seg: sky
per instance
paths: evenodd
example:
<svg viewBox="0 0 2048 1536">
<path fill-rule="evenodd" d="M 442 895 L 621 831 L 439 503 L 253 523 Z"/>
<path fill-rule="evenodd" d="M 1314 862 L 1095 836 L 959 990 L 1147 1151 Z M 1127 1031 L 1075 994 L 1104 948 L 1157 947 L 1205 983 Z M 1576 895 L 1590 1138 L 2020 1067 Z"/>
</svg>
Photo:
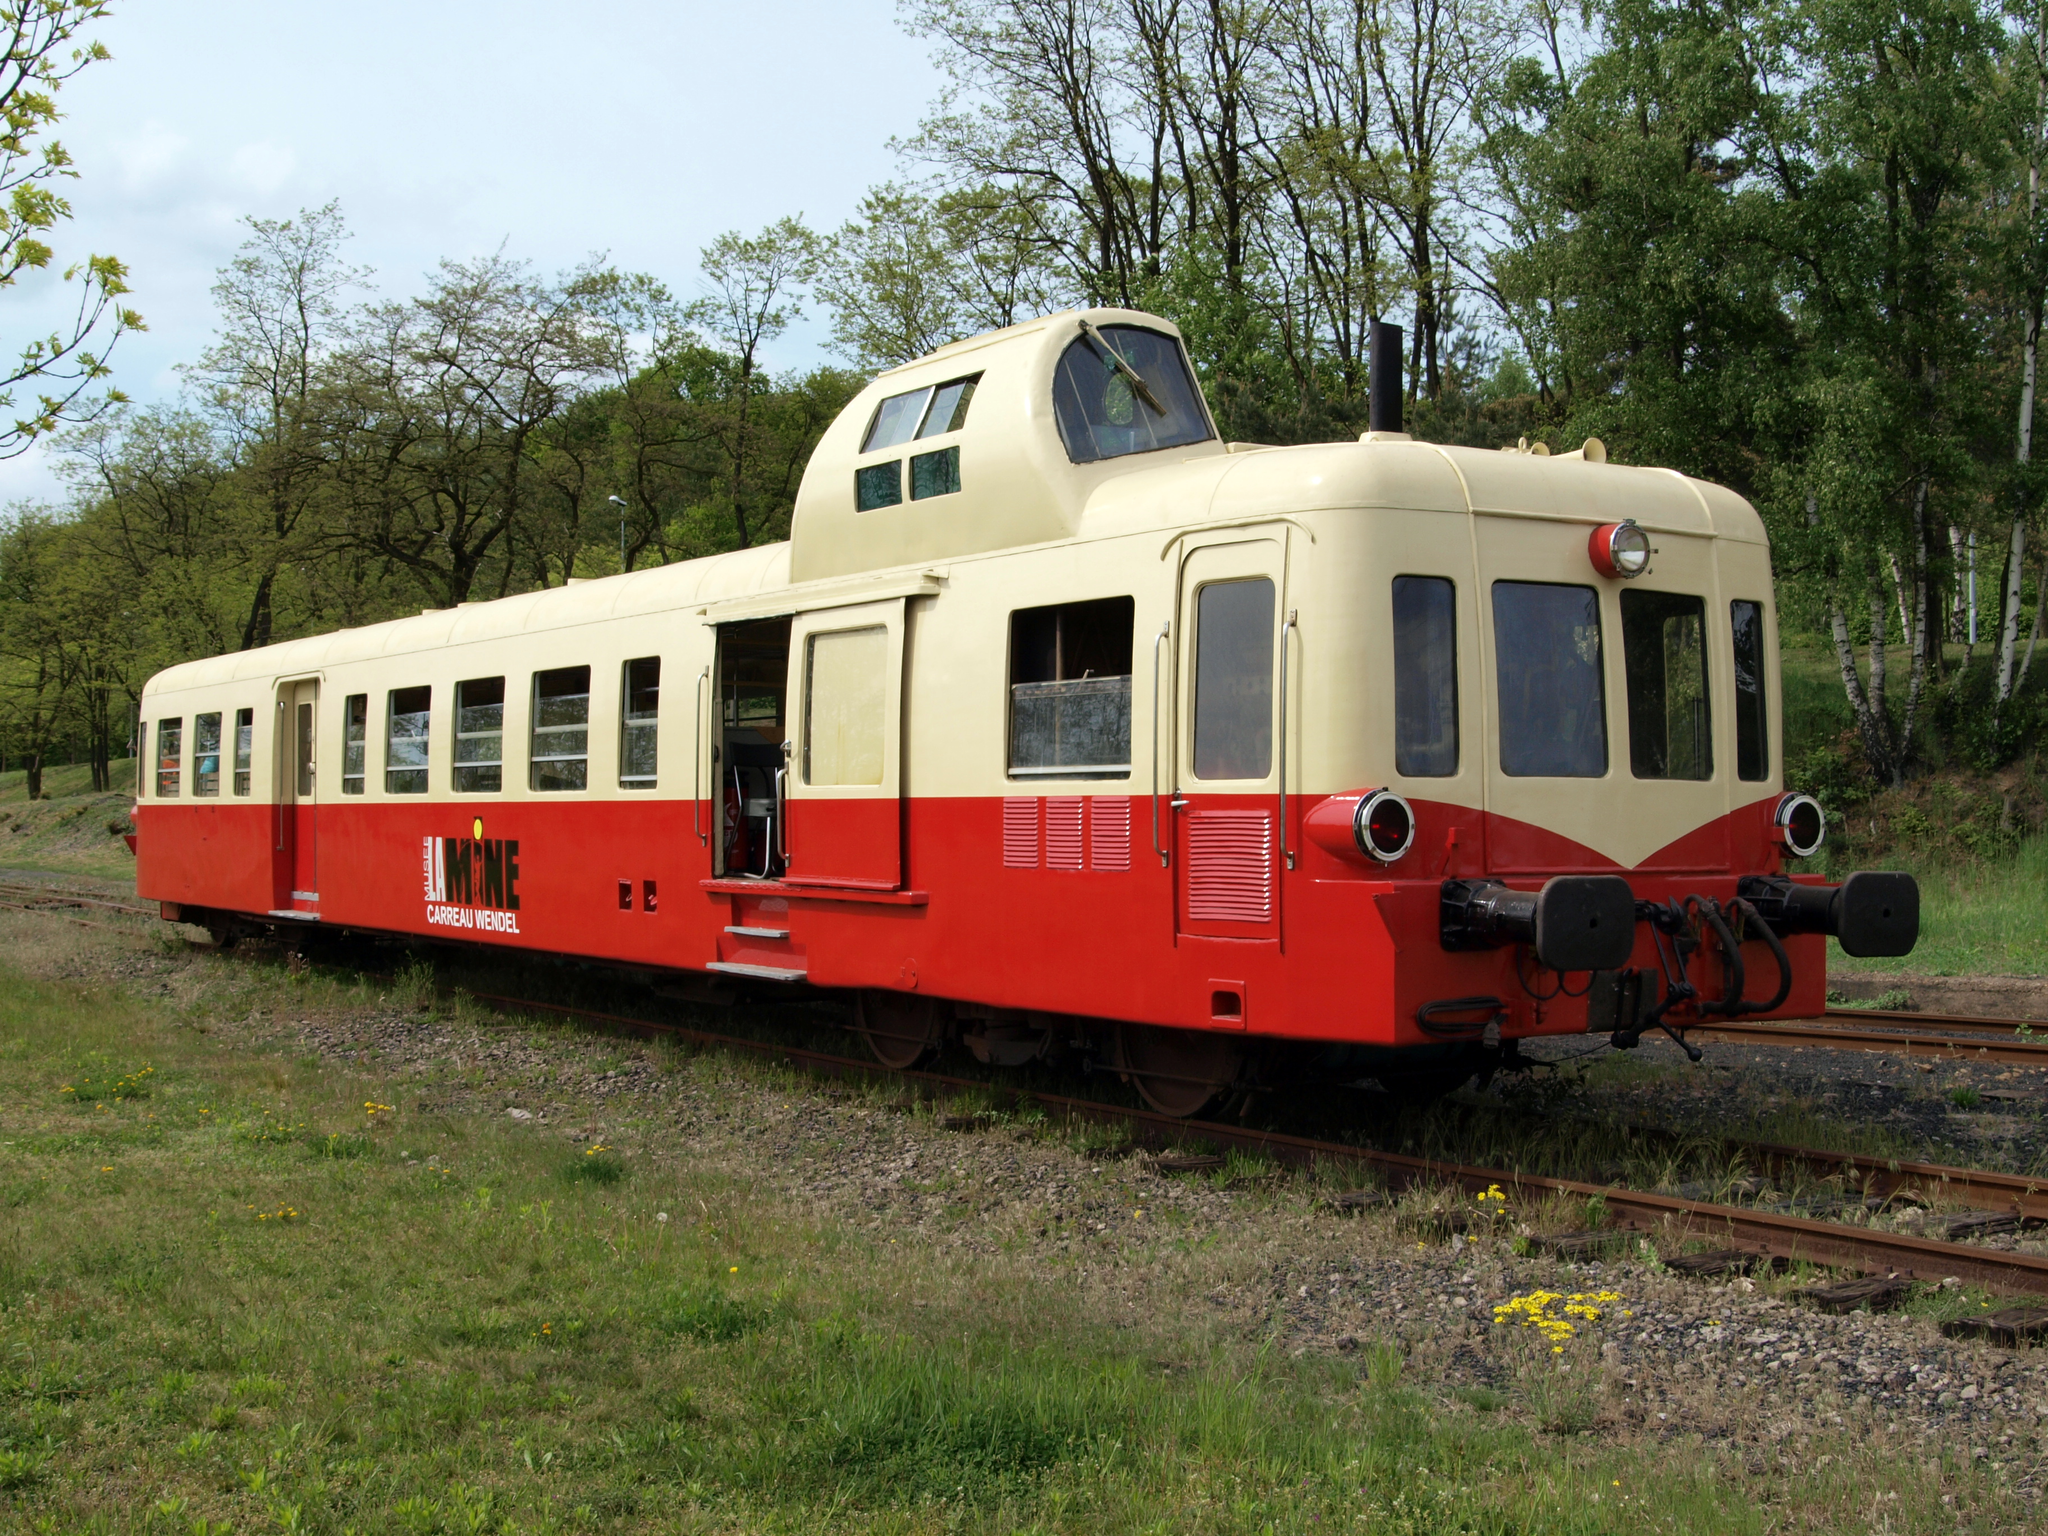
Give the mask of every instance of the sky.
<svg viewBox="0 0 2048 1536">
<path fill-rule="evenodd" d="M 114 16 L 93 32 L 113 53 L 62 89 L 57 133 L 81 175 L 65 187 L 75 218 L 55 231 L 53 271 L 0 293 L 1 346 L 56 325 L 67 298 L 54 270 L 92 251 L 120 256 L 149 331 L 124 337 L 113 354 L 116 384 L 139 403 L 176 397 L 179 365 L 195 360 L 211 337 L 213 277 L 246 237 L 245 218 L 282 218 L 337 198 L 354 234 L 347 253 L 389 298 L 415 294 L 437 261 L 505 251 L 554 272 L 596 253 L 694 295 L 697 251 L 723 230 L 754 231 L 788 213 L 827 231 L 850 217 L 867 187 L 904 173 L 889 140 L 912 133 L 942 85 L 929 45 L 902 32 L 891 0 L 615 0 L 578 7 L 518 0 L 284 0 L 116 0 Z M 48 454 L 38 450 L 0 465 L 0 504 L 62 496 Z M 822 324 L 795 326 L 769 361 L 782 368 L 822 359 Z"/>
</svg>

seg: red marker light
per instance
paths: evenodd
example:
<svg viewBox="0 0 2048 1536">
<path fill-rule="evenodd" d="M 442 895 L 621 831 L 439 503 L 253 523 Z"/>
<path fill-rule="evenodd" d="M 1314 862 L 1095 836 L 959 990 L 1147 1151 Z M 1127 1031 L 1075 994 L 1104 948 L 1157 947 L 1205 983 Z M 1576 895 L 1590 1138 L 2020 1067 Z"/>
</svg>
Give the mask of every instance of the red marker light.
<svg viewBox="0 0 2048 1536">
<path fill-rule="evenodd" d="M 1412 809 L 1403 797 L 1382 788 L 1362 797 L 1355 814 L 1353 826 L 1354 836 L 1360 851 L 1379 862 L 1389 864 L 1398 861 L 1409 849 L 1415 837 L 1415 821 Z"/>
<path fill-rule="evenodd" d="M 1631 579 L 1647 572 L 1652 551 L 1647 533 L 1631 519 L 1619 523 L 1602 525 L 1594 529 L 1589 539 L 1589 557 L 1598 574 L 1611 579 Z"/>
</svg>

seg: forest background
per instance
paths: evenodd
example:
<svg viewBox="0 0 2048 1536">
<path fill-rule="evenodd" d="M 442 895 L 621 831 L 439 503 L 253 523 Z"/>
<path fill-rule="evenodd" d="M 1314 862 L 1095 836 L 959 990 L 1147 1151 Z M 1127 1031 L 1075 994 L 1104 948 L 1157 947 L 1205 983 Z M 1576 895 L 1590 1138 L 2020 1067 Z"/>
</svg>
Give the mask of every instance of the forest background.
<svg viewBox="0 0 2048 1536">
<path fill-rule="evenodd" d="M 351 262 L 338 206 L 248 222 L 248 241 L 214 288 L 220 324 L 178 401 L 138 409 L 103 391 L 106 343 L 131 323 L 118 262 L 79 269 L 87 302 L 71 335 L 32 342 L 15 377 L 50 390 L 0 438 L 0 452 L 51 436 L 67 456 L 68 503 L 12 508 L 0 529 L 0 766 L 25 768 L 32 797 L 49 762 L 86 762 L 107 789 L 145 679 L 169 662 L 783 538 L 809 450 L 869 374 L 958 338 L 1073 304 L 1128 304 L 1179 323 L 1225 438 L 1278 444 L 1346 438 L 1364 426 L 1368 318 L 1405 324 L 1409 428 L 1438 442 L 1568 449 L 1597 434 L 1616 460 L 1666 465 L 1728 484 L 1755 501 L 1771 529 L 1785 638 L 1825 668 L 1838 733 L 1806 734 L 1787 777 L 1843 806 L 1894 793 L 1942 768 L 2004 794 L 1983 835 L 2018 839 L 2039 813 L 2044 479 L 2032 450 L 2037 353 L 2048 280 L 2048 3 L 1862 0 L 1277 0 L 902 0 L 902 24 L 934 43 L 950 86 L 899 151 L 904 178 L 873 189 L 846 228 L 815 232 L 793 217 L 705 248 L 693 296 L 602 260 L 549 276 L 505 253 L 446 261 L 413 296 L 381 295 Z M 63 50 L 105 1 L 38 0 L 70 28 L 0 86 L 1 288 L 67 211 L 48 188 L 69 166 L 32 155 L 63 77 L 99 55 Z M 829 315 L 836 365 L 776 373 L 765 359 L 806 304 Z"/>
</svg>

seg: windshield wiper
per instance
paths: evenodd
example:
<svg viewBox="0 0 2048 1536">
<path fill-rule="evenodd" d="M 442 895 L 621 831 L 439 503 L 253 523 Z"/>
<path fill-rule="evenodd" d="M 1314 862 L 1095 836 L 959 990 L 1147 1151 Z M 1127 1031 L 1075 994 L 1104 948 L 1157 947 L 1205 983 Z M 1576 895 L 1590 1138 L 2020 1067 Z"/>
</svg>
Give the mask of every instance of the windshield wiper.
<svg viewBox="0 0 2048 1536">
<path fill-rule="evenodd" d="M 1135 369 L 1123 359 L 1097 328 L 1084 318 L 1079 321 L 1080 329 L 1127 381 L 1142 400 L 1162 417 L 1167 414 L 1166 409 Z"/>
</svg>

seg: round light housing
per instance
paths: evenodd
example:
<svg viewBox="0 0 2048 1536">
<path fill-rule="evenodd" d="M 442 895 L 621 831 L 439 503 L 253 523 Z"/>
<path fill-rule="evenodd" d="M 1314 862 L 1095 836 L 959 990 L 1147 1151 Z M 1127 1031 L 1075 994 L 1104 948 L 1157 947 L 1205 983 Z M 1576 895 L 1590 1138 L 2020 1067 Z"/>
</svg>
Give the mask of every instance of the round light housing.
<svg viewBox="0 0 2048 1536">
<path fill-rule="evenodd" d="M 1823 808 L 1811 796 L 1793 793 L 1782 796 L 1774 811 L 1774 833 L 1787 851 L 1798 857 L 1807 857 L 1819 851 L 1825 841 L 1826 820 Z"/>
<path fill-rule="evenodd" d="M 1652 552 L 1648 534 L 1632 519 L 1618 523 L 1602 525 L 1595 529 L 1589 539 L 1589 553 L 1592 563 L 1599 574 L 1610 579 L 1630 579 L 1647 573 Z"/>
<path fill-rule="evenodd" d="M 1361 798 L 1354 815 L 1353 829 L 1358 848 L 1369 857 L 1384 864 L 1392 864 L 1405 855 L 1413 844 L 1416 828 L 1414 813 L 1405 799 L 1389 790 L 1379 789 Z"/>
</svg>

